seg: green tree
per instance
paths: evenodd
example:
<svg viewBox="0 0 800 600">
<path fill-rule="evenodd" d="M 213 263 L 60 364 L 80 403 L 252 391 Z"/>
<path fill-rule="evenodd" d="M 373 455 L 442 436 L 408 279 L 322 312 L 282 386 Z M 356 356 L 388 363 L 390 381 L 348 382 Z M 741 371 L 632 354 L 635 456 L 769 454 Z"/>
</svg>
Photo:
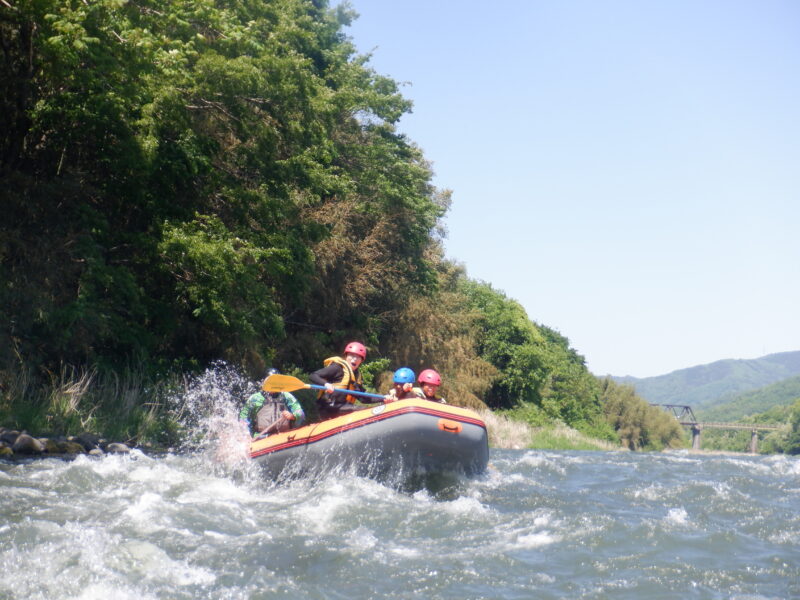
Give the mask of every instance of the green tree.
<svg viewBox="0 0 800 600">
<path fill-rule="evenodd" d="M 666 447 L 676 448 L 683 446 L 683 433 L 676 419 L 659 408 L 650 405 L 635 393 L 634 387 L 628 385 L 618 384 L 610 378 L 604 378 L 600 383 L 603 408 L 609 424 L 613 427 L 623 444 L 632 450 L 660 450 Z"/>
<path fill-rule="evenodd" d="M 521 305 L 485 283 L 465 279 L 460 282 L 460 289 L 468 301 L 467 306 L 475 312 L 476 334 L 474 338 L 478 355 L 498 370 L 486 395 L 486 403 L 494 408 L 514 409 L 513 414 L 535 425 L 545 421 L 558 420 L 591 434 L 606 439 L 613 439 L 614 435 L 603 418 L 597 381 L 588 370 L 582 357 L 570 347 L 568 339 L 554 330 L 532 322 Z"/>
<path fill-rule="evenodd" d="M 4 118 L 0 142 L 6 219 L 0 227 L 0 262 L 4 365 L 18 354 L 35 364 L 124 362 L 132 355 L 203 362 L 222 357 L 258 365 L 274 358 L 288 335 L 311 344 L 288 344 L 283 360 L 307 365 L 320 348 L 352 335 L 376 338 L 385 330 L 386 316 L 403 304 L 399 290 L 436 281 L 425 253 L 448 200 L 430 185 L 431 172 L 419 149 L 393 130 L 395 121 L 411 108 L 392 80 L 374 74 L 341 31 L 353 15 L 344 8 L 300 1 L 205 3 L 153 0 L 146 2 L 41 0 L 2 9 Z"/>
<path fill-rule="evenodd" d="M 787 454 L 796 455 L 800 454 L 800 398 L 792 404 L 789 421 L 790 428 L 781 445 L 783 452 Z"/>
<path fill-rule="evenodd" d="M 490 407 L 511 408 L 525 402 L 531 402 L 541 407 L 542 401 L 541 391 L 546 381 L 546 357 L 544 337 L 528 317 L 523 307 L 486 283 L 463 279 L 461 283 L 461 291 L 469 301 L 469 306 L 478 313 L 478 333 L 476 340 L 478 354 L 500 371 L 487 392 L 486 402 Z"/>
</svg>

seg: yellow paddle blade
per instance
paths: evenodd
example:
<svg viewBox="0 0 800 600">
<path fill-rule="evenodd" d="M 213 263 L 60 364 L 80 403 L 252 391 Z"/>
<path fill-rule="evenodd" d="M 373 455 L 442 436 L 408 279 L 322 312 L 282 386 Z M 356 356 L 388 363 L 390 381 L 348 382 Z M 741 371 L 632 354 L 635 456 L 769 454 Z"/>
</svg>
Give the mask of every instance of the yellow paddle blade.
<svg viewBox="0 0 800 600">
<path fill-rule="evenodd" d="M 273 374 L 265 379 L 262 385 L 262 390 L 270 393 L 281 392 L 289 392 L 310 387 L 298 378 L 289 375 Z"/>
</svg>

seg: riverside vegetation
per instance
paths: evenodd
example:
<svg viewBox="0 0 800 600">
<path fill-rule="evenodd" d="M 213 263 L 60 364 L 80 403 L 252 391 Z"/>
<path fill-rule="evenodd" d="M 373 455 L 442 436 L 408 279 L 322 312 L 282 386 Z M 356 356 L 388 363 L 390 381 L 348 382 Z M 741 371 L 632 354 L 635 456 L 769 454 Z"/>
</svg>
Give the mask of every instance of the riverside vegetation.
<svg viewBox="0 0 800 600">
<path fill-rule="evenodd" d="M 180 421 L 168 399 L 179 393 L 187 373 L 198 373 L 219 359 L 238 366 L 255 381 L 270 364 L 294 374 L 308 373 L 352 338 L 366 341 L 372 361 L 363 368 L 372 379 L 393 366 L 435 367 L 445 376 L 445 395 L 455 402 L 551 432 L 565 426 L 613 446 L 652 450 L 686 444 L 678 425 L 623 386 L 594 377 L 564 335 L 530 319 L 521 305 L 487 283 L 470 279 L 462 266 L 444 258 L 442 239 L 451 193 L 432 186 L 432 169 L 419 148 L 394 127 L 411 108 L 394 80 L 376 73 L 343 32 L 355 14 L 344 4 L 331 9 L 324 0 L 233 0 L 224 6 L 209 1 L 141 0 L 42 0 L 0 5 L 0 35 L 4 52 L 0 68 L 0 167 L 3 216 L 0 231 L 0 426 L 65 433 L 93 431 L 130 443 L 174 444 L 181 436 Z"/>
</svg>

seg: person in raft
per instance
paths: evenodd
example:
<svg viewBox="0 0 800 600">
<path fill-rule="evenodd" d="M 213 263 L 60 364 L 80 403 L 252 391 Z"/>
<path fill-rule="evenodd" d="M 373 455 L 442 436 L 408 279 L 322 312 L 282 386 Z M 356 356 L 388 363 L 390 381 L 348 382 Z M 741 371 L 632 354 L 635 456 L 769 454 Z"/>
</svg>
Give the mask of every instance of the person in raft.
<svg viewBox="0 0 800 600">
<path fill-rule="evenodd" d="M 305 420 L 305 414 L 302 407 L 296 398 L 290 392 L 267 393 L 262 390 L 251 395 L 240 410 L 239 417 L 240 422 L 246 423 L 252 434 L 258 434 L 262 436 L 270 434 L 288 431 L 293 428 L 302 425 Z M 271 367 L 267 373 L 267 377 L 280 372 L 276 369 Z"/>
<path fill-rule="evenodd" d="M 418 397 L 431 401 L 446 404 L 445 398 L 438 396 L 437 392 L 442 382 L 441 377 L 438 372 L 432 369 L 426 369 L 421 372 L 418 378 L 421 388 L 413 388 Z"/>
<path fill-rule="evenodd" d="M 344 405 L 355 403 L 356 397 L 337 390 L 365 391 L 359 369 L 366 357 L 366 348 L 361 342 L 351 342 L 346 345 L 343 358 L 338 356 L 328 358 L 323 361 L 324 367 L 310 374 L 309 379 L 313 384 L 326 387 L 324 391 L 320 391 L 317 400 L 317 405 L 321 420 L 329 419 L 351 410 Z M 374 403 L 367 399 L 360 397 L 361 402 Z"/>
<path fill-rule="evenodd" d="M 413 385 L 415 377 L 414 371 L 406 366 L 396 370 L 393 376 L 393 388 L 388 392 L 384 398 L 384 403 L 390 403 L 399 400 L 414 398 L 418 397 L 414 390 Z"/>
</svg>

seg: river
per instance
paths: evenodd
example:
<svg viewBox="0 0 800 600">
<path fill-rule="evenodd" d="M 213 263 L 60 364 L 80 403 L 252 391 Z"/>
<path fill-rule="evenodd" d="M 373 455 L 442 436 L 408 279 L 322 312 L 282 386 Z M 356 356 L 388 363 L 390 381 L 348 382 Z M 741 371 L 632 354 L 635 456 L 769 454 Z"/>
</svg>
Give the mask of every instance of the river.
<svg viewBox="0 0 800 600">
<path fill-rule="evenodd" d="M 79 457 L 71 461 L 52 459 L 0 463 L 0 599 L 77 599 L 424 598 L 463 599 L 494 598 L 724 598 L 729 599 L 800 598 L 800 459 L 782 456 L 762 457 L 676 453 L 573 452 L 492 450 L 489 470 L 484 476 L 407 489 L 341 473 L 277 483 L 266 480 L 252 464 L 221 468 L 202 453 L 180 453 L 154 457 L 135 452 L 128 456 Z"/>
</svg>

